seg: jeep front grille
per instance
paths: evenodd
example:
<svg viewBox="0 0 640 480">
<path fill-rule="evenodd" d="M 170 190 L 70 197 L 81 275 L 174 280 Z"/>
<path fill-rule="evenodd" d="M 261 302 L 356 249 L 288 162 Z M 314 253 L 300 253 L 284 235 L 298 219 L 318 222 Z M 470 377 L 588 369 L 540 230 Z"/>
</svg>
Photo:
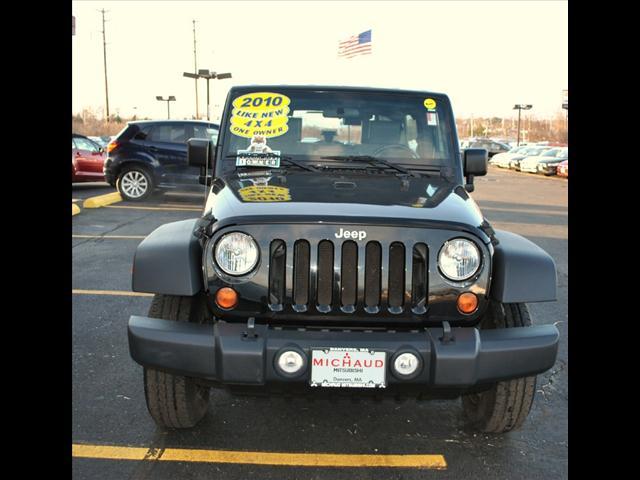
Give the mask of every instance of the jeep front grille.
<svg viewBox="0 0 640 480">
<path fill-rule="evenodd" d="M 371 241 L 359 244 L 352 240 L 337 242 L 326 240 L 315 242 L 300 239 L 292 243 L 277 239 L 271 242 L 269 250 L 269 306 L 272 311 L 282 311 L 289 305 L 295 312 L 348 313 L 364 312 L 374 314 L 384 310 L 394 314 L 406 313 L 423 314 L 426 310 L 428 295 L 428 246 L 422 242 L 407 246 L 401 242 L 385 242 Z"/>
</svg>

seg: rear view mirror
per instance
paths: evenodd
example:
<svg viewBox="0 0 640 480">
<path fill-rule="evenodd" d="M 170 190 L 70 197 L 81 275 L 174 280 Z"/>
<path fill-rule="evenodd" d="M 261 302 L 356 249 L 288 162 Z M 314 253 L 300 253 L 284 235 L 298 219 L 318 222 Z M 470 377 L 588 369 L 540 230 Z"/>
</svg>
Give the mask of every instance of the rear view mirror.
<svg viewBox="0 0 640 480">
<path fill-rule="evenodd" d="M 464 188 L 471 193 L 474 189 L 473 180 L 474 176 L 483 176 L 487 174 L 488 153 L 487 149 L 469 148 L 463 152 L 464 158 L 463 162 L 464 164 L 464 174 L 467 178 L 467 183 Z"/>
</svg>

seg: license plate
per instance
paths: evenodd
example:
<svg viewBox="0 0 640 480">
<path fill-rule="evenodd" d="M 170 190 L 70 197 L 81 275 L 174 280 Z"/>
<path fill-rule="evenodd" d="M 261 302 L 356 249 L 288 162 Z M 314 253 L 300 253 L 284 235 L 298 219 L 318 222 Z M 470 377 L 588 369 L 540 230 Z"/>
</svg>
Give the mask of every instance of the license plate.
<svg viewBox="0 0 640 480">
<path fill-rule="evenodd" d="M 310 386 L 354 388 L 386 388 L 386 352 L 373 351 L 369 349 L 355 348 L 327 348 L 312 351 L 311 374 Z"/>
</svg>

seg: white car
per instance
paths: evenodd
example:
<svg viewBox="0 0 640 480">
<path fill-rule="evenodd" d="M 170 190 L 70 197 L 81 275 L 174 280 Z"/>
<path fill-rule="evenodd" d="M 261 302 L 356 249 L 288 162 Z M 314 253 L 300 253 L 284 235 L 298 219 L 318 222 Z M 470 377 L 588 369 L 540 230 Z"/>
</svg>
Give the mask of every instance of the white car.
<svg viewBox="0 0 640 480">
<path fill-rule="evenodd" d="M 514 158 L 521 156 L 526 151 L 528 147 L 524 147 L 520 146 L 513 149 L 509 151 L 504 153 L 500 153 L 493 156 L 490 161 L 491 164 L 496 165 L 502 168 L 509 168 L 509 162 Z"/>
<path fill-rule="evenodd" d="M 546 160 L 550 158 L 550 157 L 554 157 L 561 153 L 562 149 L 560 148 L 553 148 L 547 147 L 547 149 L 535 155 L 530 156 L 524 159 L 520 163 L 520 170 L 523 172 L 533 173 L 537 173 L 538 169 L 538 163 L 542 160 Z"/>
</svg>

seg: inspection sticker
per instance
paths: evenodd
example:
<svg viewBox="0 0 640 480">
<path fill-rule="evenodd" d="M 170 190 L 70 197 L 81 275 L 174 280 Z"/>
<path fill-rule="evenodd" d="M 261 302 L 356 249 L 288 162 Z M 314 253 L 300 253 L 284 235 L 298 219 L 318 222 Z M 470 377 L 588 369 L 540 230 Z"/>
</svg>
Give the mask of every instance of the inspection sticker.
<svg viewBox="0 0 640 480">
<path fill-rule="evenodd" d="M 436 102 L 435 100 L 431 98 L 428 98 L 424 100 L 424 107 L 430 110 L 434 110 L 436 107 Z"/>
<path fill-rule="evenodd" d="M 253 167 L 280 168 L 280 151 L 257 152 L 249 150 L 237 150 L 236 166 Z"/>
<path fill-rule="evenodd" d="M 427 112 L 427 124 L 430 126 L 436 126 L 437 124 L 437 113 L 433 112 Z"/>
</svg>

